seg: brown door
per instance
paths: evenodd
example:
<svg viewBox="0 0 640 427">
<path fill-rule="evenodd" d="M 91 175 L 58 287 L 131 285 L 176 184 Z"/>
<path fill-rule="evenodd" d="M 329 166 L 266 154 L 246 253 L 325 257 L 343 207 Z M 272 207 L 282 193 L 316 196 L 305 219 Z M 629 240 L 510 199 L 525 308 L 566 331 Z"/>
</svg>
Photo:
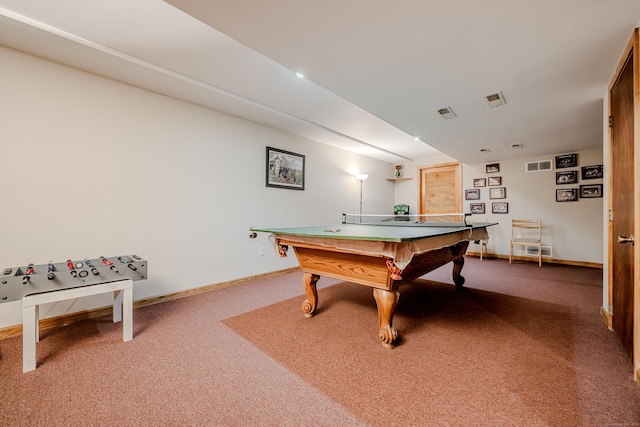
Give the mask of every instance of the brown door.
<svg viewBox="0 0 640 427">
<path fill-rule="evenodd" d="M 420 214 L 439 214 L 458 213 L 462 212 L 461 179 L 461 168 L 460 163 L 456 162 L 423 167 L 420 168 Z M 452 219 L 444 219 L 449 221 Z"/>
<path fill-rule="evenodd" d="M 610 183 L 610 208 L 611 214 L 609 231 L 610 281 L 610 295 L 612 306 L 612 327 L 632 363 L 634 358 L 634 289 L 635 285 L 634 266 L 634 245 L 629 242 L 620 242 L 619 237 L 623 239 L 632 236 L 634 232 L 634 196 L 635 192 L 634 163 L 634 62 L 635 49 L 631 48 L 614 78 L 609 97 L 610 113 L 611 160 Z"/>
</svg>

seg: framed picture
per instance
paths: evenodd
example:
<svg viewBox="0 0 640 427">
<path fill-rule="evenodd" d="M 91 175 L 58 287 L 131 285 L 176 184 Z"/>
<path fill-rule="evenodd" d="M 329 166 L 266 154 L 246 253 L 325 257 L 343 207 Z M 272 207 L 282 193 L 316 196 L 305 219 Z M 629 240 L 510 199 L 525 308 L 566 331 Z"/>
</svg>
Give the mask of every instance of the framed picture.
<svg viewBox="0 0 640 427">
<path fill-rule="evenodd" d="M 492 214 L 507 214 L 508 212 L 508 202 L 493 202 L 492 205 Z"/>
<path fill-rule="evenodd" d="M 578 182 L 578 175 L 577 170 L 574 170 L 570 171 L 556 172 L 556 183 L 557 185 L 564 184 L 574 184 Z"/>
<path fill-rule="evenodd" d="M 591 165 L 593 166 L 588 166 L 582 167 L 582 178 L 583 180 L 592 179 L 596 179 L 603 178 L 603 165 Z"/>
<path fill-rule="evenodd" d="M 489 177 L 488 180 L 488 185 L 491 186 L 500 186 L 502 183 L 502 178 L 500 177 Z"/>
<path fill-rule="evenodd" d="M 470 210 L 471 214 L 485 214 L 485 203 L 470 203 Z"/>
<path fill-rule="evenodd" d="M 480 190 L 478 189 L 468 189 L 466 190 L 465 191 L 465 200 L 479 200 L 480 198 Z"/>
<path fill-rule="evenodd" d="M 487 164 L 486 167 L 486 173 L 495 173 L 500 171 L 500 165 L 499 163 L 496 163 L 492 164 Z"/>
<path fill-rule="evenodd" d="M 557 156 L 555 157 L 555 161 L 556 169 L 563 168 L 576 167 L 577 165 L 577 154 L 567 154 L 565 155 Z"/>
<path fill-rule="evenodd" d="M 485 187 L 486 185 L 486 178 L 479 178 L 473 180 L 473 186 L 476 187 Z"/>
<path fill-rule="evenodd" d="M 594 184 L 590 185 L 580 185 L 580 198 L 597 198 L 602 197 L 602 191 L 603 187 L 602 184 Z"/>
<path fill-rule="evenodd" d="M 576 188 L 567 188 L 563 189 L 557 189 L 556 192 L 556 201 L 559 202 L 564 202 L 577 201 L 578 199 L 578 189 Z"/>
<path fill-rule="evenodd" d="M 305 156 L 291 152 L 270 147 L 266 147 L 266 186 L 298 190 L 304 190 L 305 184 Z"/>
<path fill-rule="evenodd" d="M 506 197 L 506 188 L 504 187 L 499 187 L 495 188 L 491 188 L 490 191 L 490 199 L 505 199 Z"/>
</svg>

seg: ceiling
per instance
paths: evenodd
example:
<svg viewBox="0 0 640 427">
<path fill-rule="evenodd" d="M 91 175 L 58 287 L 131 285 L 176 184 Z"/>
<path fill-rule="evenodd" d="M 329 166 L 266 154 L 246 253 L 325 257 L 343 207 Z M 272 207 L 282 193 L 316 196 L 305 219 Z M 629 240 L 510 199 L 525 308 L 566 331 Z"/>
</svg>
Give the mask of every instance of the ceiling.
<svg viewBox="0 0 640 427">
<path fill-rule="evenodd" d="M 640 19 L 640 0 L 450 0 L 327 0 L 312 2 L 285 0 L 56 0 L 0 0 L 0 44 L 133 85 L 392 163 L 445 154 L 469 164 L 597 148 L 602 145 L 602 100 L 621 54 Z M 501 93 L 507 104 L 490 109 L 484 96 Z M 445 120 L 436 112 L 446 106 L 455 112 L 456 118 Z"/>
</svg>

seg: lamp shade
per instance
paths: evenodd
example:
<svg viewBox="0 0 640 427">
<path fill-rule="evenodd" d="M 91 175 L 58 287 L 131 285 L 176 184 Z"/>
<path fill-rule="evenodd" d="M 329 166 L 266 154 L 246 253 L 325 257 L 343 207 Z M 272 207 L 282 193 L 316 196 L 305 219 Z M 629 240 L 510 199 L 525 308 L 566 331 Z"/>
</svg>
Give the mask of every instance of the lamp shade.
<svg viewBox="0 0 640 427">
<path fill-rule="evenodd" d="M 355 176 L 357 180 L 362 181 L 366 180 L 368 178 L 368 174 L 356 174 Z"/>
</svg>

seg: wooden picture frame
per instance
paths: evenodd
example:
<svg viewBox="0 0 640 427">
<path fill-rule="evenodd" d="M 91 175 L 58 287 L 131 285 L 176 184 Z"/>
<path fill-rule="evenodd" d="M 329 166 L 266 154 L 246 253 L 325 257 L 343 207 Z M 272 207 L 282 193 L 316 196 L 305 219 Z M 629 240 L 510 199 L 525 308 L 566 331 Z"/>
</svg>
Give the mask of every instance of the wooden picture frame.
<svg viewBox="0 0 640 427">
<path fill-rule="evenodd" d="M 486 167 L 486 173 L 495 173 L 500 172 L 500 164 L 498 163 L 495 163 L 491 164 L 487 164 Z"/>
<path fill-rule="evenodd" d="M 305 156 L 303 155 L 271 147 L 266 147 L 266 187 L 272 187 L 299 190 L 305 190 Z"/>
<path fill-rule="evenodd" d="M 498 186 L 502 185 L 502 177 L 489 177 L 488 180 L 488 185 L 491 186 Z"/>
<path fill-rule="evenodd" d="M 505 199 L 506 197 L 506 188 L 504 187 L 497 187 L 495 188 L 490 188 L 489 193 L 490 200 L 491 199 Z"/>
<path fill-rule="evenodd" d="M 492 214 L 508 214 L 509 209 L 508 208 L 508 202 L 493 202 L 492 205 Z"/>
<path fill-rule="evenodd" d="M 574 184 L 578 182 L 578 175 L 577 170 L 572 170 L 570 171 L 566 171 L 556 172 L 556 185 L 570 184 Z"/>
<path fill-rule="evenodd" d="M 466 189 L 465 192 L 465 200 L 479 200 L 480 198 L 480 189 Z"/>
<path fill-rule="evenodd" d="M 555 165 L 556 169 L 575 167 L 577 166 L 577 154 L 565 154 L 567 155 L 563 155 L 557 156 L 555 158 Z"/>
<path fill-rule="evenodd" d="M 487 182 L 486 178 L 478 178 L 473 180 L 473 187 L 485 187 Z"/>
<path fill-rule="evenodd" d="M 565 188 L 561 189 L 556 189 L 556 202 L 570 202 L 578 200 L 578 188 Z"/>
<path fill-rule="evenodd" d="M 603 197 L 603 184 L 590 184 L 588 185 L 580 185 L 580 198 L 599 198 Z"/>
<path fill-rule="evenodd" d="M 594 179 L 598 179 L 603 178 L 603 165 L 592 165 L 590 166 L 586 166 L 581 168 L 581 174 L 583 180 Z"/>
<path fill-rule="evenodd" d="M 470 203 L 470 213 L 473 214 L 485 214 L 485 203 Z"/>
</svg>

